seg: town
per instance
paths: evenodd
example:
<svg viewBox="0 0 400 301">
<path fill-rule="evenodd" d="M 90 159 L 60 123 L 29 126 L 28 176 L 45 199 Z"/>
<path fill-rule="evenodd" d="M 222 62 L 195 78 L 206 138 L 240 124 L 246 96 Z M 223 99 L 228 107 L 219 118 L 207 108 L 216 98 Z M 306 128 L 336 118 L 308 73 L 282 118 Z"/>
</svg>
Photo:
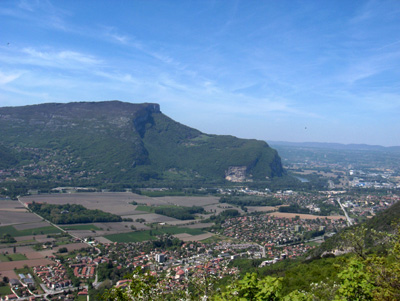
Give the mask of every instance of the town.
<svg viewBox="0 0 400 301">
<path fill-rule="evenodd" d="M 232 195 L 252 196 L 253 200 L 262 197 L 272 197 L 282 204 L 278 206 L 241 206 L 240 208 L 228 203 L 214 204 L 215 208 L 221 207 L 222 212 L 236 210 L 235 214 L 213 223 L 203 218 L 196 221 L 195 226 L 205 225 L 203 229 L 212 235 L 202 240 L 186 238 L 186 242 L 173 235 L 165 234 L 149 241 L 135 242 L 105 242 L 104 236 L 96 237 L 96 233 L 90 232 L 90 236 L 70 237 L 65 233 L 54 234 L 42 235 L 42 247 L 38 248 L 37 243 L 39 239 L 36 234 L 32 237 L 37 250 L 46 251 L 47 264 L 23 266 L 14 270 L 14 274 L 3 270 L 3 290 L 10 293 L 3 294 L 3 300 L 23 298 L 38 299 L 59 299 L 72 300 L 76 298 L 85 298 L 92 293 L 116 285 L 120 287 L 128 285 L 129 281 L 124 281 L 124 275 L 137 271 L 149 271 L 152 276 L 163 278 L 164 290 L 185 290 L 192 280 L 206 274 L 217 279 L 240 274 L 240 269 L 234 265 L 238 258 L 260 260 L 260 266 L 272 264 L 282 260 L 304 256 L 309 250 L 348 225 L 348 221 L 341 211 L 346 210 L 352 221 L 358 222 L 383 210 L 399 200 L 399 196 L 394 193 L 384 194 L 350 194 L 344 191 L 331 191 L 316 193 L 307 193 L 292 191 L 267 192 L 241 188 L 237 190 L 220 190 L 221 195 L 226 197 Z M 0 249 L 2 261 L 9 259 L 7 263 L 19 262 L 12 249 L 13 244 L 7 243 Z M 168 228 L 168 221 L 149 225 L 151 229 Z M 308 213 L 287 212 L 287 208 L 297 205 Z M 16 252 L 22 247 L 17 242 L 28 243 L 17 236 Z M 330 215 L 318 215 L 327 208 Z M 141 214 L 142 220 L 147 221 L 146 214 Z M 337 202 L 338 197 L 343 205 L 342 209 Z M 60 246 L 56 241 L 63 241 Z M 73 234 L 79 232 L 68 230 Z M 79 248 L 72 247 L 78 243 Z"/>
</svg>

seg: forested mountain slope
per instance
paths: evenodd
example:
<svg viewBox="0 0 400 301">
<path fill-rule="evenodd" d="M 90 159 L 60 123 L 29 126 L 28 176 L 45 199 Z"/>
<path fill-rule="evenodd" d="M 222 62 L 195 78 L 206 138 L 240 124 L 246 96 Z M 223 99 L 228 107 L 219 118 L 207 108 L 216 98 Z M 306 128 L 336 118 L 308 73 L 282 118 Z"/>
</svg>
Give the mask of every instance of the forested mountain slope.
<svg viewBox="0 0 400 301">
<path fill-rule="evenodd" d="M 242 139 L 231 136 L 208 135 L 174 121 L 162 113 L 158 104 L 134 104 L 117 101 L 104 101 L 106 102 L 53 103 L 19 107 L 0 107 L 0 152 L 5 154 L 0 161 L 0 167 L 13 167 L 24 170 L 24 178 L 33 174 L 37 177 L 62 182 L 74 181 L 92 183 L 103 181 L 113 183 L 133 181 L 137 182 L 154 181 L 225 181 L 225 178 L 235 181 L 264 180 L 268 177 L 279 177 L 284 173 L 278 153 L 262 141 Z"/>
</svg>

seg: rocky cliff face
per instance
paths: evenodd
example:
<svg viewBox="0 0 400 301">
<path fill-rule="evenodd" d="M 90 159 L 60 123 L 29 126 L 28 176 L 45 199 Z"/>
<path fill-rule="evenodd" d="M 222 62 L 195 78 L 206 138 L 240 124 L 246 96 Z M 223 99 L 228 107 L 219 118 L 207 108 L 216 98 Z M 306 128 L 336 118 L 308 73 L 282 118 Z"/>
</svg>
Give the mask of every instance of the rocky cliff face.
<svg viewBox="0 0 400 301">
<path fill-rule="evenodd" d="M 251 180 L 247 178 L 247 166 L 229 166 L 225 173 L 225 178 L 227 181 L 236 182 L 244 182 L 249 180 Z"/>
<path fill-rule="evenodd" d="M 46 104 L 30 106 L 0 108 L 0 145 L 13 153 L 25 154 L 24 164 L 41 167 L 47 166 L 45 174 L 51 178 L 71 179 L 83 173 L 89 181 L 146 181 L 150 179 L 161 181 L 170 179 L 181 180 L 220 180 L 241 181 L 282 175 L 283 171 L 279 156 L 265 142 L 253 140 L 240 139 L 230 136 L 208 135 L 178 123 L 161 113 L 159 105 L 154 103 L 134 104 L 116 101 L 90 102 L 59 104 Z"/>
</svg>

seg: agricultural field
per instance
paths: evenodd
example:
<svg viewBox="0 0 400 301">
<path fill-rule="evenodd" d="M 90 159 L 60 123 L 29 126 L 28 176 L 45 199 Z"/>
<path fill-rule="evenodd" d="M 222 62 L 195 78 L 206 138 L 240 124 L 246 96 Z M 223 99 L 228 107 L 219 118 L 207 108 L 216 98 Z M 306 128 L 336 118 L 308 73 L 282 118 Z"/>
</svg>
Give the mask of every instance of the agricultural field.
<svg viewBox="0 0 400 301">
<path fill-rule="evenodd" d="M 155 239 L 157 235 L 168 234 L 175 235 L 184 233 L 188 235 L 202 235 L 206 233 L 200 229 L 185 228 L 175 227 L 166 227 L 159 229 L 153 229 L 144 231 L 140 231 L 124 233 L 109 235 L 105 236 L 105 238 L 114 242 L 138 242 L 142 241 Z"/>
<path fill-rule="evenodd" d="M 40 222 L 42 220 L 37 216 L 30 213 L 17 201 L 8 200 L 8 199 L 6 200 L 0 200 L 0 226 L 12 225 L 16 224 Z"/>
<path fill-rule="evenodd" d="M 21 231 L 24 230 L 40 228 L 48 227 L 49 225 L 48 223 L 44 221 L 39 221 L 41 222 L 28 223 L 16 224 L 12 226 L 17 230 Z"/>
<path fill-rule="evenodd" d="M 100 228 L 93 224 L 76 224 L 72 225 L 65 225 L 61 227 L 65 230 L 90 230 L 88 231 L 95 230 L 101 230 Z"/>
<path fill-rule="evenodd" d="M 46 265 L 54 262 L 46 258 L 47 257 L 52 255 L 57 252 L 59 248 L 63 247 L 67 247 L 68 251 L 78 250 L 87 247 L 87 244 L 83 243 L 71 243 L 71 244 L 55 247 L 52 249 L 47 249 L 38 251 L 34 250 L 32 246 L 16 246 L 14 254 L 14 247 L 4 247 L 0 248 L 0 272 L 2 276 L 6 276 L 10 278 L 17 278 L 14 269 L 20 269 L 26 266 L 31 267 L 41 265 Z M 11 262 L 10 257 L 12 260 Z"/>
<path fill-rule="evenodd" d="M 246 206 L 248 213 L 257 212 L 269 212 L 276 211 L 280 208 L 277 206 L 278 207 L 273 206 Z"/>
<path fill-rule="evenodd" d="M 0 254 L 0 262 L 18 261 L 23 260 L 27 260 L 27 257 L 25 255 L 17 253 L 15 254 L 11 253 L 13 254 L 6 254 L 8 255 Z"/>
<path fill-rule="evenodd" d="M 128 215 L 133 215 L 137 214 L 136 205 L 132 205 L 132 202 L 148 206 L 154 206 L 171 205 L 191 207 L 194 206 L 205 206 L 214 204 L 218 204 L 219 197 L 209 196 L 189 197 L 183 196 L 149 197 L 128 192 L 104 192 L 100 193 L 76 193 L 54 194 L 46 194 L 25 196 L 21 198 L 21 202 L 28 203 L 33 202 L 55 204 L 80 204 L 88 209 L 99 209 L 103 211 L 119 215 L 124 217 Z"/>
<path fill-rule="evenodd" d="M 65 204 L 79 204 L 88 209 L 99 209 L 105 212 L 119 215 L 126 219 L 131 217 L 132 221 L 67 225 L 62 225 L 63 229 L 72 235 L 81 239 L 90 237 L 102 242 L 119 241 L 140 241 L 153 239 L 158 235 L 165 233 L 179 236 L 184 240 L 200 240 L 211 236 L 200 229 L 206 226 L 198 222 L 202 219 L 210 217 L 209 213 L 218 213 L 235 207 L 228 204 L 219 204 L 219 198 L 212 196 L 177 196 L 149 197 L 128 192 L 109 192 L 101 193 L 81 192 L 78 193 L 42 194 L 22 197 L 20 201 L 25 204 L 33 202 L 54 204 L 58 205 Z M 13 213 L 26 214 L 28 218 L 15 217 L 10 219 L 6 227 L 0 227 L 0 233 L 9 233 L 22 242 L 33 245 L 39 242 L 43 243 L 49 241 L 57 245 L 58 239 L 44 237 L 49 233 L 60 233 L 59 229 L 53 227 L 39 217 L 27 211 L 20 203 L 13 201 L 6 201 L 7 207 Z M 196 220 L 181 220 L 152 212 L 149 208 L 159 206 L 165 207 L 179 206 L 184 207 L 203 206 L 208 214 L 197 214 Z M 37 252 L 27 251 L 27 259 L 39 259 L 50 255 L 59 248 L 54 246 L 54 250 L 42 250 Z M 151 224 L 169 225 L 157 230 L 149 228 Z M 65 245 L 69 250 L 71 245 Z"/>
<path fill-rule="evenodd" d="M 62 232 L 58 229 L 54 227 L 47 224 L 47 226 L 38 228 L 30 228 L 22 230 L 17 230 L 15 226 L 6 226 L 0 227 L 0 236 L 2 236 L 5 234 L 9 234 L 14 237 L 25 236 L 35 235 L 40 234 L 51 234 L 58 233 Z"/>
<path fill-rule="evenodd" d="M 208 205 L 217 204 L 219 203 L 219 199 L 218 197 L 210 196 L 198 196 L 194 197 L 180 196 L 170 196 L 166 197 L 161 197 L 156 199 L 161 199 L 161 200 L 169 205 L 184 206 L 190 207 L 195 206 L 200 206 L 204 207 Z"/>
<path fill-rule="evenodd" d="M 46 194 L 26 196 L 21 198 L 21 201 L 25 203 L 30 203 L 34 201 L 38 203 L 44 203 L 61 205 L 62 204 L 79 204 L 88 209 L 94 210 L 97 209 L 114 214 L 123 216 L 124 215 L 133 214 L 135 207 L 131 203 L 135 200 L 134 195 L 135 194 L 129 193 L 66 193 L 64 194 Z"/>
<path fill-rule="evenodd" d="M 45 257 L 51 256 L 60 248 L 60 244 L 67 244 L 68 250 L 79 249 L 88 245 L 84 244 L 70 244 L 70 238 L 58 238 L 58 234 L 60 234 L 61 230 L 44 221 L 36 215 L 28 211 L 19 201 L 5 200 L 0 200 L 0 237 L 7 234 L 10 235 L 17 241 L 13 243 L 7 242 L 0 244 L 0 272 L 2 276 L 6 276 L 10 278 L 17 278 L 14 269 L 19 269 L 25 266 L 30 267 L 40 265 L 46 265 L 53 262 Z M 38 251 L 33 248 L 46 242 L 53 242 L 55 245 L 53 249 L 47 249 Z M 47 235 L 54 236 L 56 237 L 50 237 Z"/>
<path fill-rule="evenodd" d="M 212 233 L 207 233 L 196 235 L 192 235 L 185 233 L 181 233 L 183 234 L 179 234 L 173 235 L 177 238 L 181 240 L 186 242 L 191 241 L 201 241 L 205 240 L 214 236 Z"/>
<path fill-rule="evenodd" d="M 15 269 L 25 268 L 23 267 L 26 266 L 31 267 L 41 265 L 46 265 L 54 263 L 54 262 L 48 259 L 42 258 L 44 259 L 32 259 L 17 261 L 1 262 L 0 267 L 0 273 L 2 273 L 2 275 L 9 274 L 13 274 L 9 272 Z M 11 278 L 18 278 L 15 276 Z"/>
<path fill-rule="evenodd" d="M 276 217 L 283 218 L 294 218 L 297 216 L 301 218 L 302 219 L 312 219 L 310 220 L 317 219 L 325 219 L 325 218 L 333 220 L 338 220 L 342 219 L 345 220 L 345 217 L 343 216 L 322 216 L 307 214 L 292 213 L 278 212 L 273 212 L 268 214 Z"/>
</svg>

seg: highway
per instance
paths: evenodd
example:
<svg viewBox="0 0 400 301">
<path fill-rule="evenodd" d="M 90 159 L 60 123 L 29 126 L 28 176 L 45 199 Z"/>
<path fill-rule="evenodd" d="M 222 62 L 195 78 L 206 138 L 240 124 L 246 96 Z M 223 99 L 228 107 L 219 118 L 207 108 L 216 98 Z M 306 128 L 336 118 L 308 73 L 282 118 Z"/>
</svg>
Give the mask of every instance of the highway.
<svg viewBox="0 0 400 301">
<path fill-rule="evenodd" d="M 349 217 L 344 207 L 340 201 L 340 199 L 338 196 L 337 201 L 341 208 L 344 213 L 347 220 L 348 226 L 352 226 L 353 224 L 352 220 Z"/>
</svg>

